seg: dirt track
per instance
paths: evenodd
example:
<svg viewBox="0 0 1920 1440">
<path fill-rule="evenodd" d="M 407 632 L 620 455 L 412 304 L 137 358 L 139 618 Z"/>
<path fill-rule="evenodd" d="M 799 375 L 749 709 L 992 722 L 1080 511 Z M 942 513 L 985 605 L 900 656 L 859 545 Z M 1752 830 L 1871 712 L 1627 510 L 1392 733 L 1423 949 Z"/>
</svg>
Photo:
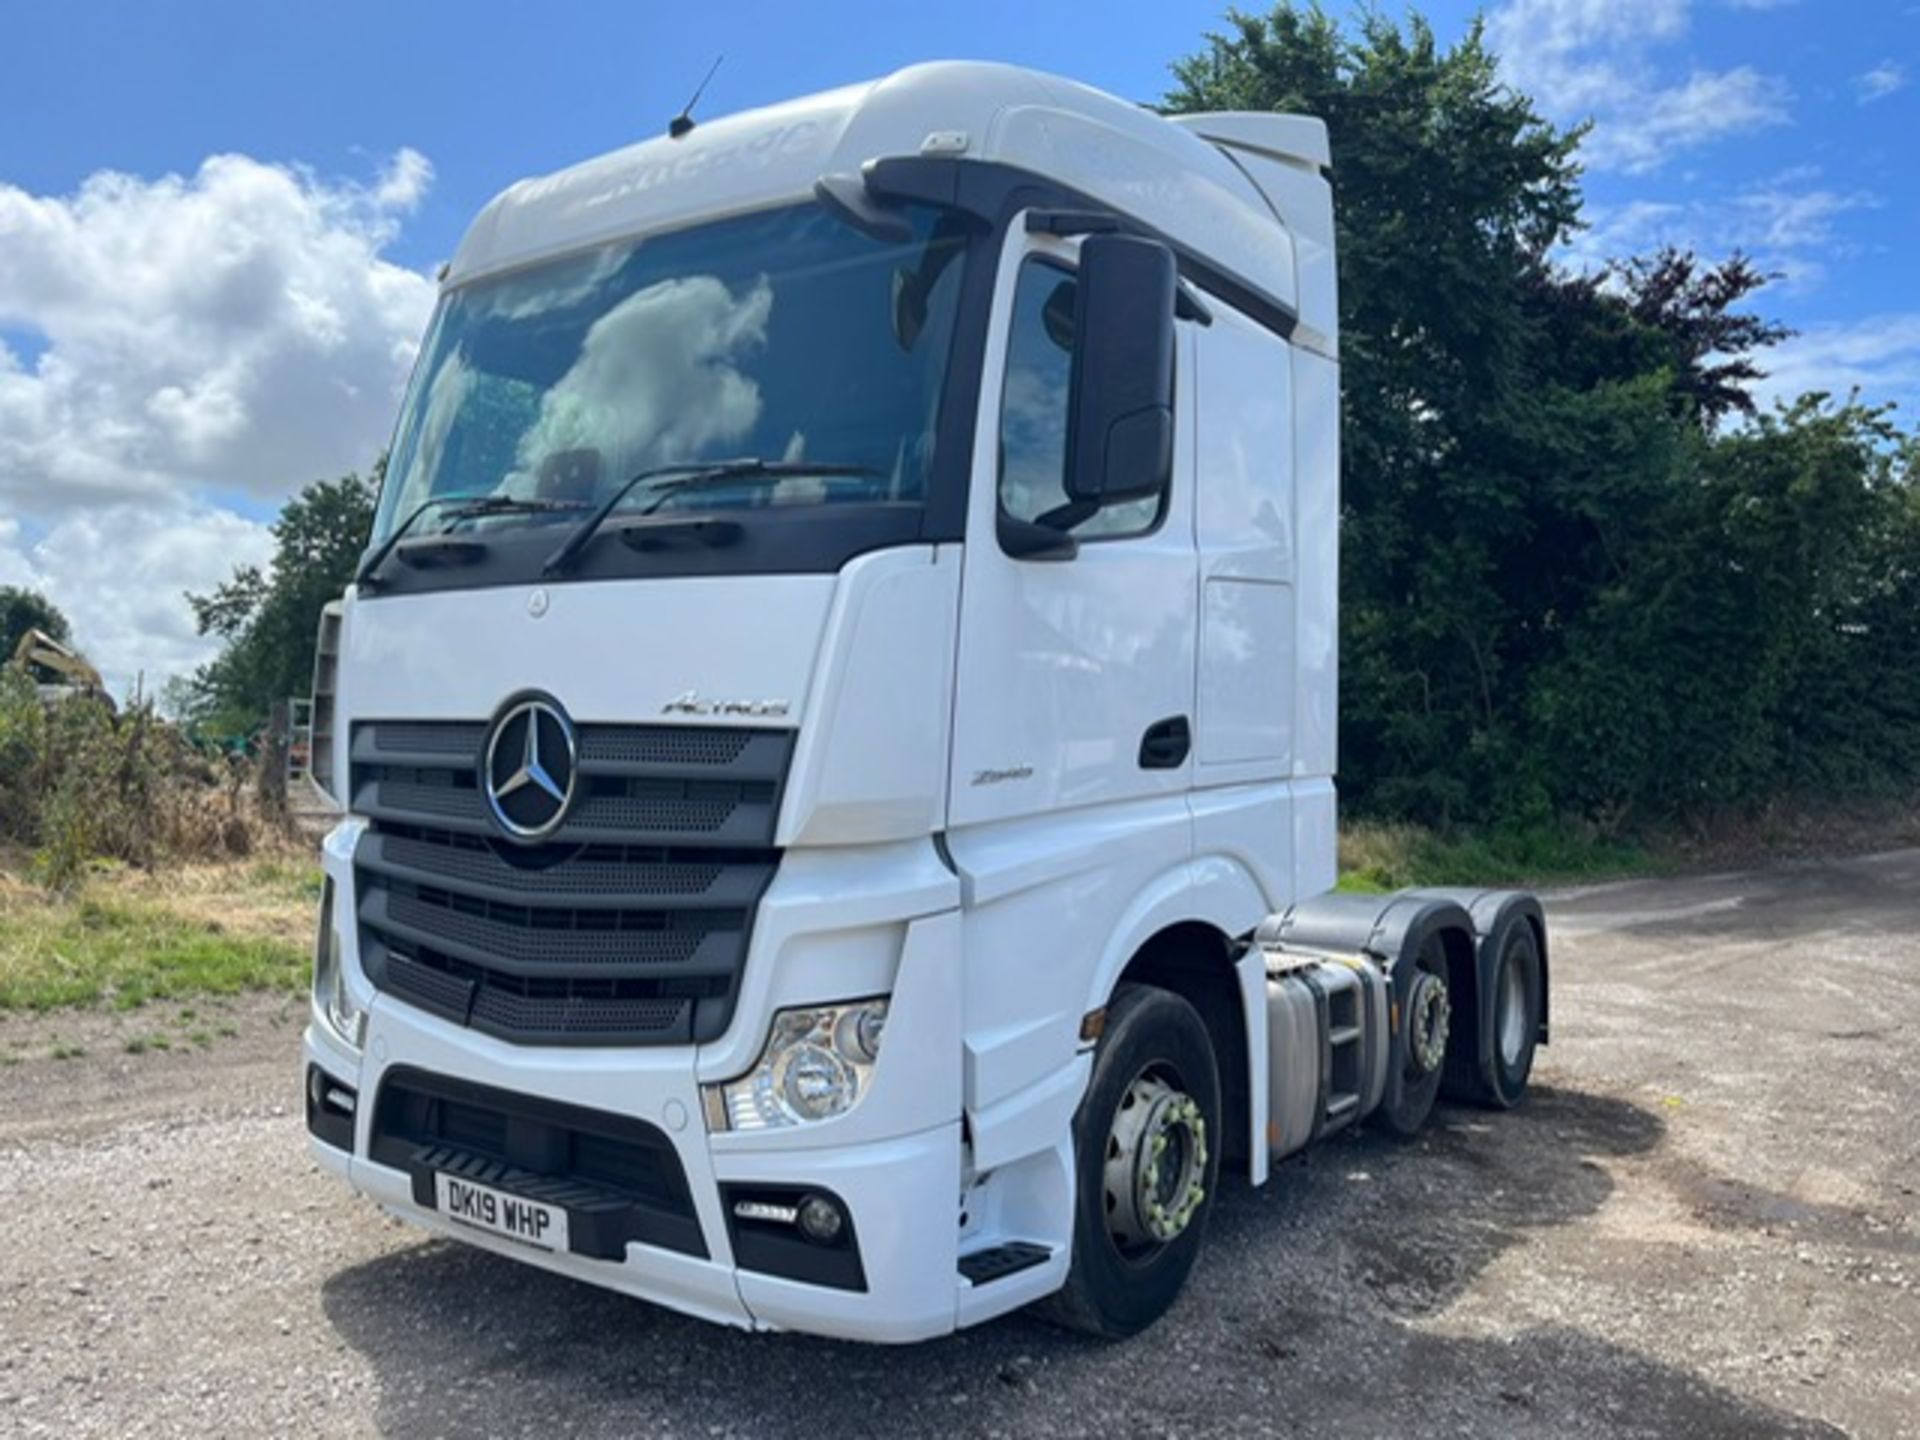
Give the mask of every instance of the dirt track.
<svg viewBox="0 0 1920 1440">
<path fill-rule="evenodd" d="M 1102 1348 L 1020 1317 L 903 1352 L 720 1330 L 407 1232 L 346 1195 L 305 1161 L 295 1062 L 297 1012 L 276 1002 L 245 1006 L 240 1035 L 208 1053 L 120 1054 L 101 1019 L 91 1057 L 0 1067 L 0 1211 L 9 1221 L 0 1284 L 0 1434 L 299 1433 L 688 1435 L 1008 1434 L 1709 1435 L 1920 1434 L 1920 850 L 1742 876 L 1607 886 L 1554 900 L 1555 1035 L 1528 1106 L 1508 1116 L 1449 1110 L 1413 1145 L 1354 1135 L 1283 1168 L 1266 1190 L 1227 1189 L 1197 1278 L 1172 1318 L 1137 1342 Z M 0 1042 L 20 1043 L 27 1023 L 0 1022 Z"/>
</svg>

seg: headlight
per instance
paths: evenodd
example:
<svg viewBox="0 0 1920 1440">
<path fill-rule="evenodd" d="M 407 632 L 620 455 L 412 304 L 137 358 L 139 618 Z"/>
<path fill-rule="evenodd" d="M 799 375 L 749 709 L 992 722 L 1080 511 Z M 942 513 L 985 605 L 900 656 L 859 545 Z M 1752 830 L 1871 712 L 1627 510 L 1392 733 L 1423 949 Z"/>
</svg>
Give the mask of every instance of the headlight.
<svg viewBox="0 0 1920 1440">
<path fill-rule="evenodd" d="M 833 1118 L 853 1108 L 868 1084 L 887 1015 L 888 1000 L 881 998 L 847 1004 L 777 1011 L 766 1046 L 754 1068 L 741 1078 L 709 1090 L 721 1103 L 710 1107 L 710 1119 L 720 1128 L 746 1131 L 788 1127 Z"/>
<path fill-rule="evenodd" d="M 329 878 L 323 886 L 313 972 L 313 1001 L 315 1012 L 338 1037 L 355 1050 L 360 1049 L 365 1039 L 366 1013 L 353 999 L 347 986 L 341 938 L 333 923 L 334 884 Z"/>
</svg>

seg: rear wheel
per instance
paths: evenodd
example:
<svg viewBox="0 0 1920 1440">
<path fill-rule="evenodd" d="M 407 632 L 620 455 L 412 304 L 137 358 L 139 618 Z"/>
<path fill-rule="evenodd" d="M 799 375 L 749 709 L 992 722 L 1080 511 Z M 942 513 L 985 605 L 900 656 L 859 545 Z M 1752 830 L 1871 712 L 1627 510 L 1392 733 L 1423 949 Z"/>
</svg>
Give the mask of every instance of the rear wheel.
<svg viewBox="0 0 1920 1440">
<path fill-rule="evenodd" d="M 1415 962 L 1415 969 L 1403 1001 L 1399 1028 L 1394 1047 L 1394 1062 L 1399 1068 L 1397 1094 L 1390 1088 L 1389 1100 L 1380 1113 L 1390 1129 L 1401 1136 L 1411 1136 L 1419 1132 L 1430 1114 L 1441 1085 L 1451 1028 L 1452 1006 L 1444 942 L 1437 933 L 1427 938 Z"/>
<path fill-rule="evenodd" d="M 1076 1205 L 1071 1266 L 1065 1287 L 1038 1307 L 1043 1315 L 1071 1328 L 1110 1338 L 1130 1336 L 1158 1319 L 1176 1298 L 1200 1250 L 1218 1176 L 1221 1104 L 1215 1056 L 1204 1023 L 1189 1003 L 1167 990 L 1123 984 L 1111 1002 L 1090 1085 L 1075 1118 Z"/>
<path fill-rule="evenodd" d="M 1529 1080 L 1538 1038 L 1541 1010 L 1541 969 L 1538 945 L 1531 924 L 1516 924 L 1504 946 L 1496 972 L 1492 1012 L 1493 1027 L 1488 1061 L 1484 1069 L 1483 1102 L 1496 1108 L 1511 1108 L 1524 1096 Z"/>
</svg>

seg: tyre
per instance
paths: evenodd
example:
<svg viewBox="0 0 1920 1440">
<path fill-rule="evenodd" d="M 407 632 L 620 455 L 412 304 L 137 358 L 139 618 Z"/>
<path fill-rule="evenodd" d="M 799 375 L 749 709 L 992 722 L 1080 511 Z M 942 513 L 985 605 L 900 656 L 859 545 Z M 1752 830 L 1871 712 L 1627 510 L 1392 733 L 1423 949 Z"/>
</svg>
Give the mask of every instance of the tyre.
<svg viewBox="0 0 1920 1440">
<path fill-rule="evenodd" d="M 1379 1112 L 1389 1129 L 1406 1138 L 1418 1133 L 1429 1117 L 1442 1082 L 1451 1027 L 1451 1000 L 1444 942 L 1437 933 L 1428 937 L 1415 960 L 1415 968 L 1401 1000 L 1401 1023 L 1394 1039 L 1394 1061 L 1399 1075 L 1390 1078 L 1387 1102 Z"/>
<path fill-rule="evenodd" d="M 1221 1145 L 1221 1093 L 1215 1057 L 1207 1029 L 1192 1005 L 1167 990 L 1132 984 L 1120 986 L 1110 1004 L 1089 1087 L 1074 1120 L 1076 1192 L 1072 1258 L 1065 1287 L 1036 1308 L 1046 1317 L 1069 1328 L 1114 1340 L 1133 1335 L 1157 1320 L 1176 1299 L 1201 1249 L 1217 1183 Z"/>
<path fill-rule="evenodd" d="M 1531 924 L 1514 924 L 1496 966 L 1487 1061 L 1482 1067 L 1481 1102 L 1495 1109 L 1514 1107 L 1526 1093 L 1535 1056 L 1542 1008 L 1542 977 L 1538 943 Z"/>
</svg>

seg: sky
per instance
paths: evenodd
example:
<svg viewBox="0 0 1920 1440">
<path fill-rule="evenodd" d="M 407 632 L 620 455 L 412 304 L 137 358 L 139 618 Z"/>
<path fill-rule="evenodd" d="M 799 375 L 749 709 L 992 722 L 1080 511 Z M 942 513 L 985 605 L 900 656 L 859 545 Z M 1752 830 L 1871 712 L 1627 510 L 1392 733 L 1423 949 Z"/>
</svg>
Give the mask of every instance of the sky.
<svg viewBox="0 0 1920 1440">
<path fill-rule="evenodd" d="M 189 671 L 211 653 L 182 597 L 272 553 L 267 525 L 301 484 L 366 466 L 384 445 L 434 290 L 432 276 L 478 208 L 504 185 L 658 133 L 718 54 L 726 57 L 699 109 L 708 117 L 877 75 L 924 58 L 992 58 L 1053 70 L 1146 103 L 1165 95 L 1170 65 L 1222 24 L 1223 2 L 1125 0 L 1083 5 L 975 0 L 963 7 L 824 0 L 803 6 L 731 0 L 696 5 L 337 0 L 308 7 L 222 0 L 167 5 L 0 0 L 0 584 L 30 584 L 53 597 L 118 692 Z M 1680 242 L 1717 258 L 1738 246 L 1779 276 L 1757 303 L 1800 332 L 1770 357 L 1769 397 L 1821 388 L 1899 402 L 1910 424 L 1920 411 L 1920 286 L 1912 253 L 1920 236 L 1920 0 L 1434 0 L 1421 8 L 1450 41 L 1482 10 L 1507 76 L 1558 123 L 1593 122 L 1585 150 L 1589 225 L 1564 258 L 1577 266 Z"/>
</svg>

